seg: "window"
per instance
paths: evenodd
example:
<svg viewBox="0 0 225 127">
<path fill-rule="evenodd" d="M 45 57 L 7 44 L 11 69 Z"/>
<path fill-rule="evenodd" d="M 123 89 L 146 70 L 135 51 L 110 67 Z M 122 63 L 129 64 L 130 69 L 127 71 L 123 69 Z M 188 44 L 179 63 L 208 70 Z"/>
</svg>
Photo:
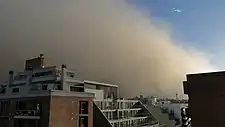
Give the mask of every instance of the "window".
<svg viewBox="0 0 225 127">
<path fill-rule="evenodd" d="M 56 90 L 62 90 L 62 87 L 60 83 L 56 83 L 53 85 L 53 89 Z"/>
<path fill-rule="evenodd" d="M 83 117 L 79 117 L 79 127 L 88 127 L 88 116 L 81 116 Z"/>
<path fill-rule="evenodd" d="M 18 74 L 18 75 L 14 77 L 14 80 L 26 80 L 27 76 L 27 75 Z"/>
<path fill-rule="evenodd" d="M 15 84 L 15 83 L 10 86 L 15 86 L 13 87 L 18 86 L 26 85 L 26 83 L 19 83 Z"/>
<path fill-rule="evenodd" d="M 75 74 L 71 72 L 67 72 L 67 76 L 71 78 L 74 78 L 75 76 Z"/>
<path fill-rule="evenodd" d="M 37 91 L 41 90 L 41 84 L 40 83 L 36 84 L 38 83 L 32 83 L 30 90 L 31 91 Z"/>
<path fill-rule="evenodd" d="M 1 100 L 0 107 L 0 114 L 2 114 L 4 110 L 4 104 L 3 106 L 4 102 L 2 101 Z"/>
<path fill-rule="evenodd" d="M 9 101 L 4 100 L 6 101 L 1 101 L 0 108 L 0 114 L 4 114 L 8 112 L 9 102 Z"/>
<path fill-rule="evenodd" d="M 123 118 L 123 111 L 119 111 L 119 118 Z"/>
<path fill-rule="evenodd" d="M 80 101 L 80 114 L 88 114 L 88 101 Z"/>
<path fill-rule="evenodd" d="M 6 87 L 2 86 L 1 88 L 0 86 L 0 93 L 3 94 L 6 92 Z"/>
<path fill-rule="evenodd" d="M 60 70 L 56 70 L 56 74 L 57 76 L 61 76 L 61 71 Z"/>
<path fill-rule="evenodd" d="M 70 91 L 76 91 L 76 87 L 72 86 L 70 86 Z"/>
<path fill-rule="evenodd" d="M 19 88 L 13 88 L 12 92 L 14 93 L 18 93 L 19 92 Z"/>
<path fill-rule="evenodd" d="M 48 86 L 47 84 L 42 84 L 42 90 L 47 90 Z"/>
<path fill-rule="evenodd" d="M 80 87 L 70 86 L 70 91 L 79 92 L 84 92 L 84 88 Z"/>
<path fill-rule="evenodd" d="M 24 80 L 26 80 L 27 76 L 28 75 L 19 75 L 19 79 Z"/>
<path fill-rule="evenodd" d="M 36 77 L 45 76 L 52 75 L 53 74 L 52 71 L 47 71 L 45 72 L 41 72 L 33 74 L 32 77 Z"/>
</svg>

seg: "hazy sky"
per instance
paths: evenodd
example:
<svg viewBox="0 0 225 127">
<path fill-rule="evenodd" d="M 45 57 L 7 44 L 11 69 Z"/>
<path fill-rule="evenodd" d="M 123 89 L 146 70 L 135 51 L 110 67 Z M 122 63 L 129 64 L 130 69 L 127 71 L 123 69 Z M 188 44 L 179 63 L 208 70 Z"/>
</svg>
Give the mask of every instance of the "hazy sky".
<svg viewBox="0 0 225 127">
<path fill-rule="evenodd" d="M 186 73 L 190 73 L 206 71 L 215 69 L 214 64 L 210 64 L 210 59 L 212 54 L 218 54 L 223 45 L 222 40 L 222 27 L 219 18 L 220 16 L 215 16 L 216 21 L 212 20 L 214 15 L 222 14 L 222 12 L 214 13 L 210 12 L 207 8 L 200 8 L 199 3 L 185 3 L 185 0 L 168 0 L 164 3 L 165 0 L 137 0 L 136 1 L 117 0 L 41 0 L 37 1 L 23 0 L 16 1 L 6 0 L 0 2 L 0 55 L 1 61 L 0 72 L 0 80 L 6 79 L 9 70 L 22 70 L 25 59 L 44 53 L 47 58 L 48 64 L 60 66 L 62 64 L 67 64 L 69 68 L 74 69 L 78 76 L 86 79 L 115 84 L 119 84 L 122 97 L 132 97 L 140 94 L 173 96 L 177 93 L 182 94 L 182 82 L 185 78 Z M 220 61 L 218 57 L 213 59 Z M 213 4 L 206 3 L 208 6 Z"/>
<path fill-rule="evenodd" d="M 224 6 L 225 2 L 224 0 L 126 0 L 130 3 L 138 7 L 138 9 L 147 13 L 153 17 L 162 19 L 168 23 L 172 26 L 172 35 L 174 42 L 192 46 L 202 51 L 207 52 L 211 55 L 212 59 L 212 63 L 218 66 L 219 68 L 224 69 L 225 67 L 225 61 L 224 57 L 225 53 L 224 49 L 225 45 L 225 16 L 224 14 L 225 10 Z M 181 12 L 173 12 L 173 8 L 179 9 Z"/>
</svg>

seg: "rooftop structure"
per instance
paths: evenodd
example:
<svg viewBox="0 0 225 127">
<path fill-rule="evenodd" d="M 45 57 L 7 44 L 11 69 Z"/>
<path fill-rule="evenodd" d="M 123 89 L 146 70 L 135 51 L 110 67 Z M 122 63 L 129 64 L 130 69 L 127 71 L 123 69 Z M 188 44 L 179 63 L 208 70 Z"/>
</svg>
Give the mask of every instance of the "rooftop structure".
<svg viewBox="0 0 225 127">
<path fill-rule="evenodd" d="M 71 127 L 98 127 L 102 126 L 107 127 L 126 127 L 157 126 L 158 122 L 155 118 L 142 103 L 137 100 L 126 100 L 122 98 L 119 98 L 119 89 L 117 85 L 115 85 L 79 79 L 74 71 L 67 69 L 66 65 L 62 65 L 59 69 L 56 66 L 44 67 L 44 56 L 42 53 L 40 56 L 26 61 L 25 63 L 24 72 L 19 72 L 9 71 L 8 84 L 2 84 L 0 90 L 0 123 L 4 123 L 4 127 L 20 127 L 24 126 L 41 127 L 60 127 L 64 126 Z"/>
<path fill-rule="evenodd" d="M 225 122 L 223 119 L 225 116 L 224 102 L 225 96 L 225 85 L 224 87 L 225 79 L 225 71 L 220 71 L 222 72 L 203 73 L 199 74 L 191 74 L 187 75 L 187 81 L 183 82 L 184 93 L 188 95 L 189 99 L 188 104 L 188 108 L 187 113 L 190 118 L 191 116 L 191 121 L 192 127 L 198 127 L 202 126 L 207 127 L 218 126 L 225 126 Z"/>
</svg>

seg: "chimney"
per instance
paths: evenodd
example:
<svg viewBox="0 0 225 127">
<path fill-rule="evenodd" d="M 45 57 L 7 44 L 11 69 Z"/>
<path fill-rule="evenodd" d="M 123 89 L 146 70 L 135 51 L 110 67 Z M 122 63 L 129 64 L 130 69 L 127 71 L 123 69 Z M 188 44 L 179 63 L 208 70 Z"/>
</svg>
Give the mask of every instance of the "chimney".
<svg viewBox="0 0 225 127">
<path fill-rule="evenodd" d="M 14 72 L 13 71 L 9 71 L 9 80 L 8 78 L 9 82 L 8 80 L 8 86 L 10 87 L 12 83 L 14 76 Z"/>
<path fill-rule="evenodd" d="M 41 53 L 39 57 L 42 58 L 44 58 L 44 54 Z"/>
<path fill-rule="evenodd" d="M 9 71 L 9 75 L 13 75 L 14 72 L 13 71 Z"/>
<path fill-rule="evenodd" d="M 67 77 L 66 73 L 67 71 L 66 66 L 67 65 L 63 64 L 61 66 L 61 86 L 62 90 L 69 91 L 70 91 L 70 89 L 68 85 L 66 83 L 66 77 Z"/>
<path fill-rule="evenodd" d="M 62 64 L 61 67 L 63 69 L 68 67 L 64 64 Z"/>
<path fill-rule="evenodd" d="M 44 68 L 44 54 L 41 53 L 39 56 L 41 63 L 41 67 Z"/>
</svg>

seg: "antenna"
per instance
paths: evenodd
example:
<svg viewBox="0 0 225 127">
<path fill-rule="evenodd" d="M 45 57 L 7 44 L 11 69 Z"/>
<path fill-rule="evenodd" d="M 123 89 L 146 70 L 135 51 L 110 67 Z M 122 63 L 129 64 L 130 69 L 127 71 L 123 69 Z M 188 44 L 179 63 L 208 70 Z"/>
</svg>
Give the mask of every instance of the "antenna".
<svg viewBox="0 0 225 127">
<path fill-rule="evenodd" d="M 178 93 L 176 93 L 176 100 L 178 100 Z"/>
</svg>

